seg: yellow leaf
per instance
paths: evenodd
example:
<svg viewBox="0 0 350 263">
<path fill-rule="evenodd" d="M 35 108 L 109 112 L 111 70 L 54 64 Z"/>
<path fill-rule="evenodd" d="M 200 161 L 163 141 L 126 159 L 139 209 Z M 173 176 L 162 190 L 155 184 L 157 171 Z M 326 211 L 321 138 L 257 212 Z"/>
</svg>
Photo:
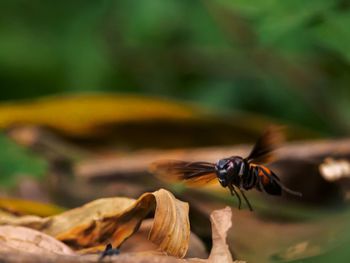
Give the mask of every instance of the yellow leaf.
<svg viewBox="0 0 350 263">
<path fill-rule="evenodd" d="M 195 112 L 191 107 L 165 100 L 157 99 L 146 97 L 126 95 L 102 94 L 86 94 L 84 95 L 75 95 L 51 97 L 24 102 L 6 103 L 0 105 L 0 129 L 7 128 L 17 124 L 25 124 L 42 126 L 46 126 L 71 135 L 80 136 L 89 136 L 100 132 L 103 125 L 128 121 L 135 121 L 168 119 L 190 119 L 194 116 Z"/>
<path fill-rule="evenodd" d="M 12 198 L 0 198 L 0 209 L 16 215 L 35 215 L 43 217 L 51 216 L 57 214 L 58 214 L 64 211 L 64 209 L 55 205 L 51 204 L 48 204 L 34 201 Z"/>
</svg>

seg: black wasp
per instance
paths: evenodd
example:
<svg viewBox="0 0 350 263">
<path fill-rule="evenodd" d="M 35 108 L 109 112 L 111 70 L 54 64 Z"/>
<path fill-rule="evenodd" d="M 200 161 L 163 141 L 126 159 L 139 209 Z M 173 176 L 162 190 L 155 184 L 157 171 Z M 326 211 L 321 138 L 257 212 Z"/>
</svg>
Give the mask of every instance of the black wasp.
<svg viewBox="0 0 350 263">
<path fill-rule="evenodd" d="M 228 187 L 232 196 L 237 196 L 239 204 L 238 207 L 241 208 L 241 196 L 243 197 L 249 208 L 252 212 L 252 207 L 244 193 L 244 191 L 254 188 L 265 193 L 278 196 L 282 194 L 282 190 L 296 196 L 301 196 L 301 193 L 293 191 L 284 186 L 278 177 L 270 169 L 263 165 L 271 161 L 273 151 L 283 138 L 281 131 L 275 127 L 271 127 L 258 139 L 248 157 L 244 158 L 236 156 L 220 159 L 217 163 L 176 161 L 171 160 L 165 161 L 159 161 L 152 164 L 149 170 L 153 173 L 169 179 L 182 180 L 189 184 L 200 185 L 206 184 L 217 179 L 223 187 Z"/>
</svg>

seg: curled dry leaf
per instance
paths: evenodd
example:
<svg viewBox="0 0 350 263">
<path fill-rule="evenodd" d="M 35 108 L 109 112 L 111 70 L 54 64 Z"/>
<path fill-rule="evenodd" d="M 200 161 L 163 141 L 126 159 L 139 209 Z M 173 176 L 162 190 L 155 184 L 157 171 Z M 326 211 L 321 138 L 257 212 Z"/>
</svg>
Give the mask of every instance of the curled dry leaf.
<svg viewBox="0 0 350 263">
<path fill-rule="evenodd" d="M 48 254 L 73 255 L 74 253 L 68 246 L 52 237 L 36 230 L 19 226 L 0 226 L 0 253 L 9 252 L 17 252 L 21 251 L 26 253 L 43 254 L 47 255 Z"/>
<path fill-rule="evenodd" d="M 149 213 L 155 209 L 154 222 L 149 235 L 150 240 L 156 244 L 163 251 L 170 255 L 178 257 L 184 257 L 188 248 L 190 229 L 188 215 L 188 204 L 178 200 L 169 192 L 163 189 L 150 193 L 145 193 L 137 200 L 126 198 L 109 198 L 99 199 L 77 208 L 67 211 L 55 216 L 43 218 L 31 216 L 21 217 L 6 216 L 0 215 L 0 224 L 8 224 L 32 227 L 57 238 L 76 250 L 83 249 L 88 249 L 81 252 L 95 252 L 103 249 L 106 243 L 112 243 L 113 247 L 118 247 L 139 228 L 141 222 Z"/>
<path fill-rule="evenodd" d="M 129 253 L 143 252 L 144 253 L 152 253 L 158 251 L 158 247 L 152 242 L 147 238 L 150 231 L 153 225 L 153 219 L 145 219 L 142 223 L 138 231 L 128 239 L 123 244 L 121 248 L 122 254 Z M 206 252 L 205 245 L 197 235 L 191 232 L 190 236 L 189 247 L 185 258 L 197 257 L 202 258 L 208 258 L 208 253 Z"/>
</svg>

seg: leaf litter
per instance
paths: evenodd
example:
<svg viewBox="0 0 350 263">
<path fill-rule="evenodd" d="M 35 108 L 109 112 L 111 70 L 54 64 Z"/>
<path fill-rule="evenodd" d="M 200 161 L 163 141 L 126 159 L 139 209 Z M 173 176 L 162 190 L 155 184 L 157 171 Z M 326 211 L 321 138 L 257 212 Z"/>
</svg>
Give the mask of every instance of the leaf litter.
<svg viewBox="0 0 350 263">
<path fill-rule="evenodd" d="M 115 262 L 189 262 L 228 263 L 233 262 L 226 240 L 227 231 L 231 228 L 231 209 L 227 208 L 213 212 L 210 218 L 212 225 L 213 247 L 208 259 L 193 258 L 183 259 L 188 251 L 190 242 L 190 228 L 188 215 L 189 209 L 188 204 L 177 199 L 167 190 L 161 189 L 152 193 L 146 193 L 136 200 L 122 197 L 108 198 L 99 199 L 57 215 L 46 217 L 33 216 L 29 215 L 23 216 L 14 216 L 4 212 L 0 213 L 0 242 L 4 244 L 0 250 L 0 260 L 5 258 L 5 262 L 11 262 L 27 258 L 30 252 L 32 261 L 42 261 L 43 256 L 49 262 L 77 262 L 94 261 L 98 260 L 98 255 L 93 255 L 89 253 L 99 253 L 104 250 L 106 244 L 111 243 L 113 247 L 119 247 L 138 230 L 142 221 L 154 210 L 154 219 L 149 222 L 147 229 L 150 229 L 148 239 L 155 245 L 146 251 L 124 252 L 121 247 L 122 254 L 109 258 Z M 129 242 L 129 247 L 133 245 Z M 191 245 L 195 243 L 191 241 Z"/>
<path fill-rule="evenodd" d="M 150 262 L 169 263 L 214 263 L 218 262 L 223 263 L 239 262 L 232 260 L 232 257 L 227 245 L 226 240 L 227 231 L 231 226 L 231 217 L 232 213 L 230 208 L 226 207 L 225 209 L 217 210 L 212 213 L 210 218 L 212 225 L 213 246 L 209 258 L 207 259 L 194 258 L 182 259 L 168 255 L 165 253 L 154 251 L 123 253 L 117 256 L 110 257 L 107 262 L 115 262 L 146 263 Z M 24 260 L 29 260 L 28 255 L 30 255 L 30 262 L 96 262 L 100 256 L 96 255 L 81 255 L 77 253 L 75 254 L 64 244 L 45 234 L 28 228 L 20 227 L 21 229 L 25 229 L 29 234 L 20 235 L 16 234 L 18 239 L 23 243 L 27 240 L 29 235 L 32 240 L 40 240 L 41 244 L 38 248 L 28 251 L 25 246 L 20 246 L 13 250 L 0 250 L 0 260 L 4 260 L 4 262 L 12 262 Z M 42 253 L 42 247 L 48 247 L 48 251 L 52 253 Z M 3 228 L 20 228 L 17 226 L 0 226 Z M 58 252 L 54 250 L 55 246 L 62 247 Z M 52 240 L 61 245 L 52 244 Z M 45 238 L 38 238 L 37 235 L 41 235 Z M 155 223 L 153 223 L 152 230 L 154 227 Z M 16 250 L 16 254 L 12 253 Z M 53 255 L 56 253 L 61 255 Z M 1 241 L 5 240 L 2 237 Z M 46 242 L 49 244 L 42 244 Z"/>
</svg>

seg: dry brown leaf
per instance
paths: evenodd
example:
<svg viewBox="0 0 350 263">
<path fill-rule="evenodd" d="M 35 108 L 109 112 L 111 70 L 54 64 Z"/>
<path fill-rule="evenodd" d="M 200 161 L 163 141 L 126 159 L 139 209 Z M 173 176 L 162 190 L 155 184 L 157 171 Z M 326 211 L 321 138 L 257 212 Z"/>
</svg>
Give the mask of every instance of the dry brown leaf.
<svg viewBox="0 0 350 263">
<path fill-rule="evenodd" d="M 213 246 L 209 259 L 201 259 L 197 258 L 185 259 L 179 259 L 171 256 L 167 256 L 159 254 L 139 252 L 137 253 L 122 253 L 117 256 L 110 257 L 105 261 L 119 263 L 192 263 L 214 263 L 218 262 L 223 263 L 232 263 L 232 257 L 226 243 L 226 237 L 228 229 L 231 227 L 231 217 L 232 213 L 230 208 L 226 207 L 225 209 L 217 210 L 212 213 L 210 219 L 212 224 Z M 96 262 L 99 256 L 85 255 L 80 256 L 62 256 L 53 258 L 49 258 L 35 257 L 31 258 L 30 262 L 70 262 L 74 263 L 81 262 Z M 0 252 L 0 260 L 7 262 L 18 262 L 18 260 L 26 260 L 26 253 L 21 253 L 15 256 L 10 253 L 5 254 Z M 234 263 L 242 262 L 240 261 L 234 261 Z"/>
<path fill-rule="evenodd" d="M 44 218 L 37 216 L 33 215 L 17 216 L 9 212 L 0 210 L 0 226 L 2 225 L 6 225 L 23 226 L 38 230 L 40 230 L 50 223 L 51 220 L 50 217 Z"/>
<path fill-rule="evenodd" d="M 22 251 L 28 253 L 33 253 L 43 255 L 52 254 L 56 254 L 73 255 L 74 253 L 68 246 L 52 237 L 36 230 L 19 226 L 0 226 L 0 253 L 9 252 Z"/>
<path fill-rule="evenodd" d="M 141 226 L 137 232 L 124 242 L 121 248 L 122 254 L 126 253 L 137 252 L 151 253 L 158 250 L 157 244 L 156 245 L 148 239 L 148 235 L 154 223 L 152 219 L 147 219 L 143 221 Z M 204 243 L 200 240 L 198 236 L 192 232 L 191 232 L 188 251 L 185 256 L 187 258 L 196 257 L 203 258 L 207 258 L 208 254 L 206 251 Z"/>
<path fill-rule="evenodd" d="M 150 240 L 156 244 L 163 251 L 170 255 L 178 257 L 182 257 L 186 254 L 188 247 L 190 233 L 190 229 L 188 215 L 188 204 L 178 200 L 169 192 L 163 189 L 150 193 L 145 193 L 137 200 L 126 198 L 106 198 L 97 200 L 80 207 L 67 211 L 55 216 L 43 218 L 33 216 L 19 217 L 4 215 L 0 214 L 0 224 L 6 224 L 19 225 L 31 227 L 53 236 L 69 245 L 75 249 L 80 249 L 89 248 L 83 252 L 99 251 L 104 248 L 106 243 L 111 243 L 115 247 L 119 246 L 139 228 L 141 222 L 149 213 L 155 209 L 154 223 L 149 236 Z"/>
</svg>

